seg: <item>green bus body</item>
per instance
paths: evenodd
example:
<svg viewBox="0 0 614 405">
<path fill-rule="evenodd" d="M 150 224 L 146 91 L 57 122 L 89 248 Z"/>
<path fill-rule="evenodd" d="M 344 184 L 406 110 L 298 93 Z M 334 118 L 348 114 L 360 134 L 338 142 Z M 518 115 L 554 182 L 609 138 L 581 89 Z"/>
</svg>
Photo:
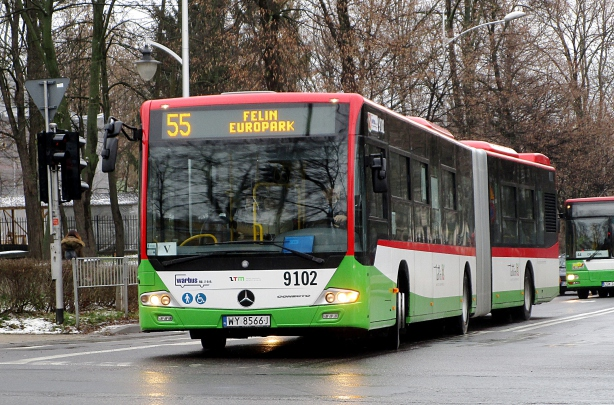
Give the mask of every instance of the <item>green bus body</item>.
<svg viewBox="0 0 614 405">
<path fill-rule="evenodd" d="M 355 94 L 255 93 L 147 101 L 140 110 L 143 123 L 140 265 L 138 271 L 140 324 L 143 331 L 189 331 L 192 338 L 201 339 L 205 347 L 223 347 L 226 338 L 274 335 L 343 334 L 352 336 L 375 332 L 384 336 L 387 347 L 398 348 L 399 337 L 407 324 L 445 318 L 457 333 L 466 333 L 470 317 L 510 310 L 521 319 L 528 319 L 533 305 L 552 300 L 558 293 L 558 252 L 554 169 L 542 154 L 520 153 L 481 141 L 456 141 L 449 132 L 419 118 L 401 116 Z"/>
<path fill-rule="evenodd" d="M 614 294 L 614 246 L 612 242 L 612 232 L 614 228 L 614 197 L 596 197 L 590 198 L 568 199 L 565 204 L 566 234 L 566 290 L 575 291 L 581 299 L 587 298 L 590 292 L 596 292 L 601 297 L 606 297 Z"/>
</svg>

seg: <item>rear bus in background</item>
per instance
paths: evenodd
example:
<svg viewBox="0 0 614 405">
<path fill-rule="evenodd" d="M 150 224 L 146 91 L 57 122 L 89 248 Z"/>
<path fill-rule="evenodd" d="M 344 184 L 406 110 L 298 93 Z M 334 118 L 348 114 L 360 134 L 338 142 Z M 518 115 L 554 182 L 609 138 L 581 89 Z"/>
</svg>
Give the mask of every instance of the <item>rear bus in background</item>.
<svg viewBox="0 0 614 405">
<path fill-rule="evenodd" d="M 423 119 L 400 115 L 357 94 L 301 93 L 245 93 L 147 101 L 142 107 L 141 228 L 139 279 L 140 325 L 144 332 L 186 330 L 206 348 L 223 348 L 227 338 L 274 335 L 376 334 L 387 348 L 396 349 L 408 324 L 443 318 L 459 334 L 467 333 L 470 317 L 510 311 L 519 319 L 529 319 L 533 305 L 549 301 L 559 293 L 555 171 L 547 157 L 537 153 L 522 153 L 485 142 L 456 140 L 449 132 Z"/>
<path fill-rule="evenodd" d="M 586 299 L 591 291 L 596 291 L 600 297 L 606 297 L 614 295 L 614 251 L 612 241 L 612 233 L 614 225 L 614 197 L 594 197 L 586 198 L 568 199 L 565 203 L 565 211 L 562 215 L 566 221 L 566 263 L 567 291 L 576 291 L 579 299 Z"/>
</svg>

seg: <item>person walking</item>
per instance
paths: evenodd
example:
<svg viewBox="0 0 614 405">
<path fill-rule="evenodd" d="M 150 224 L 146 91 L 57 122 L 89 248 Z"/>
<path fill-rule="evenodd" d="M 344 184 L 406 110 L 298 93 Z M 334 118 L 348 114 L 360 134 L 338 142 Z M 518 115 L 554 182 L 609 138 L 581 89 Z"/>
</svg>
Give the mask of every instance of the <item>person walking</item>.
<svg viewBox="0 0 614 405">
<path fill-rule="evenodd" d="M 82 256 L 82 248 L 85 247 L 85 244 L 76 230 L 71 230 L 61 242 L 61 246 L 64 251 L 64 256 L 66 260 L 70 260 Z"/>
</svg>

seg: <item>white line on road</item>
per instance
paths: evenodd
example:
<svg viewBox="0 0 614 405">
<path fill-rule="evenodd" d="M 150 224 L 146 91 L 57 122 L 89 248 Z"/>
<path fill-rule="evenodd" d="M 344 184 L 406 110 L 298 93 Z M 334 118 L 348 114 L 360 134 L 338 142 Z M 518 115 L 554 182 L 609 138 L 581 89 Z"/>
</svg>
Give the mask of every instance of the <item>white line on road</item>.
<svg viewBox="0 0 614 405">
<path fill-rule="evenodd" d="M 527 324 L 515 327 L 498 330 L 488 331 L 480 331 L 479 334 L 485 333 L 502 332 L 524 332 L 563 323 L 586 319 L 593 317 L 605 315 L 609 314 L 614 313 L 614 308 L 610 308 L 591 312 L 574 315 L 562 318 Z"/>
<path fill-rule="evenodd" d="M 29 364 L 37 362 L 42 362 L 64 358 L 88 355 L 110 353 L 121 352 L 135 350 L 140 350 L 158 347 L 169 346 L 183 346 L 201 344 L 199 340 L 194 341 L 184 342 L 177 343 L 157 344 L 114 349 L 91 351 L 61 354 L 49 356 L 26 359 L 4 362 L 0 362 L 0 365 L 20 365 Z"/>
</svg>

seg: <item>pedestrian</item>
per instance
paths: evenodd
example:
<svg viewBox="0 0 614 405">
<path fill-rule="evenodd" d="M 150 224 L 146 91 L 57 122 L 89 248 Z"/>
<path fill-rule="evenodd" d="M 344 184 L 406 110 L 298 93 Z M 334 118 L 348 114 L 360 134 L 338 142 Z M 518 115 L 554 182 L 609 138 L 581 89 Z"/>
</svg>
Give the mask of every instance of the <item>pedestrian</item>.
<svg viewBox="0 0 614 405">
<path fill-rule="evenodd" d="M 64 251 L 64 255 L 65 259 L 70 260 L 82 256 L 82 249 L 85 245 L 80 236 L 76 230 L 71 230 L 61 242 L 61 246 Z"/>
</svg>

